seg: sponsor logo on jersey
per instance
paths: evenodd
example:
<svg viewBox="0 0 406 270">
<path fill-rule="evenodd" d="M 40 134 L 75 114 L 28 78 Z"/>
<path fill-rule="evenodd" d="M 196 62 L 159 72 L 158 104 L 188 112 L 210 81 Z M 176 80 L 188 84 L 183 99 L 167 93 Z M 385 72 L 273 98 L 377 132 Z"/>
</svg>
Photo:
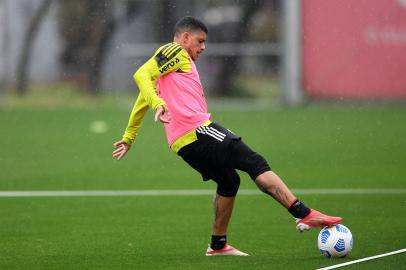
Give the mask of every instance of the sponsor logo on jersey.
<svg viewBox="0 0 406 270">
<path fill-rule="evenodd" d="M 176 64 L 180 62 L 179 58 L 176 57 L 176 58 L 172 60 L 166 64 L 161 68 L 159 70 L 161 74 L 162 74 L 167 71 L 171 68 L 175 66 L 175 64 Z"/>
</svg>

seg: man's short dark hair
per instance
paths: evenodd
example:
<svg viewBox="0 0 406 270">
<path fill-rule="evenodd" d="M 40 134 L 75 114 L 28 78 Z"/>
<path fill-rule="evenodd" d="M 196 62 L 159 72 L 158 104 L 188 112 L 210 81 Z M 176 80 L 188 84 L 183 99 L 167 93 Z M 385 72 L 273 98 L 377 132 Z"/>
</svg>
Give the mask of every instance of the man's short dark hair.
<svg viewBox="0 0 406 270">
<path fill-rule="evenodd" d="M 174 35 L 176 36 L 183 32 L 189 32 L 198 31 L 200 30 L 208 34 L 208 30 L 205 24 L 201 21 L 191 16 L 185 16 L 176 23 L 174 29 Z"/>
</svg>

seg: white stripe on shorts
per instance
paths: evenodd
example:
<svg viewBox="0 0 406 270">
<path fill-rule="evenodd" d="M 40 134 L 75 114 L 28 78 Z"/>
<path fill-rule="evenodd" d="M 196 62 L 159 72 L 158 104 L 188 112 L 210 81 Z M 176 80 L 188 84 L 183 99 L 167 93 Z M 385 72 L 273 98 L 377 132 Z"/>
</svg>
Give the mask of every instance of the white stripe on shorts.
<svg viewBox="0 0 406 270">
<path fill-rule="evenodd" d="M 199 133 L 208 135 L 221 142 L 223 141 L 226 136 L 225 134 L 220 132 L 213 128 L 204 126 L 201 126 L 196 129 L 197 132 Z"/>
<path fill-rule="evenodd" d="M 222 139 L 223 140 L 226 136 L 226 135 L 222 133 L 211 127 L 203 127 L 207 130 L 206 131 L 208 135 L 209 133 L 214 135 Z"/>
<path fill-rule="evenodd" d="M 207 128 L 220 136 L 224 138 L 226 137 L 226 134 L 223 133 L 212 127 L 207 127 Z"/>
<path fill-rule="evenodd" d="M 217 135 L 211 132 L 204 126 L 200 127 L 199 127 L 195 130 L 199 133 L 204 134 L 210 136 L 219 141 L 222 142 L 224 138 Z"/>
</svg>

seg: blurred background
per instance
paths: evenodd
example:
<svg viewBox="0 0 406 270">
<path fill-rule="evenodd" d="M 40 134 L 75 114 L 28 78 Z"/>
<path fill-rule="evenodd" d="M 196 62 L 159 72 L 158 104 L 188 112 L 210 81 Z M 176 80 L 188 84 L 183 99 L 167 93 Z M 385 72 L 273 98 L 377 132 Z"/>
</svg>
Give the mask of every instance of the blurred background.
<svg viewBox="0 0 406 270">
<path fill-rule="evenodd" d="M 404 99 L 406 95 L 406 53 L 406 2 L 402 0 L 384 1 L 379 0 L 345 1 L 327 1 L 318 0 L 304 1 L 257 0 L 253 1 L 233 0 L 190 1 L 186 0 L 122 0 L 118 1 L 108 0 L 0 0 L 0 83 L 3 105 L 6 99 L 3 95 L 16 94 L 22 98 L 39 88 L 48 88 L 53 92 L 65 91 L 69 88 L 78 93 L 91 96 L 128 94 L 136 89 L 132 80 L 132 74 L 161 44 L 171 41 L 173 37 L 172 31 L 174 23 L 184 15 L 192 15 L 201 19 L 208 25 L 210 32 L 206 52 L 198 63 L 201 76 L 209 97 L 247 97 L 284 102 L 293 105 L 320 98 L 337 99 Z"/>
<path fill-rule="evenodd" d="M 52 84 L 52 89 L 63 84 L 76 89 L 84 94 L 94 95 L 126 93 L 135 89 L 131 76 L 141 64 L 154 53 L 160 45 L 173 40 L 173 27 L 177 20 L 186 15 L 195 15 L 207 23 L 210 30 L 208 49 L 199 65 L 201 74 L 209 94 L 213 96 L 246 96 L 277 95 L 281 49 L 280 42 L 280 1 L 189 1 L 185 0 L 171 1 L 164 0 L 160 1 L 126 0 L 121 1 L 103 0 L 70 1 L 66 0 L 22 0 L 14 1 L 2 0 L 0 4 L 1 22 L 0 48 L 1 54 L 0 81 L 3 92 L 7 89 L 23 96 L 30 92 L 35 86 Z"/>
</svg>

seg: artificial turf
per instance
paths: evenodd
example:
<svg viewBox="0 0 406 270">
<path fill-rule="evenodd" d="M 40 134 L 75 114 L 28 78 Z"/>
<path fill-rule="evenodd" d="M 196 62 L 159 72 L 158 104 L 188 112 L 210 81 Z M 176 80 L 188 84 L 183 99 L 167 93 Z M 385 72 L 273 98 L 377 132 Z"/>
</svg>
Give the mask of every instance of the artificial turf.
<svg viewBox="0 0 406 270">
<path fill-rule="evenodd" d="M 400 249 L 406 247 L 406 214 L 406 194 L 386 194 L 300 195 L 309 206 L 343 217 L 354 236 L 354 249 L 348 258 L 329 260 L 320 255 L 316 246 L 317 230 L 301 234 L 295 230 L 292 218 L 277 203 L 263 195 L 239 196 L 230 228 L 230 243 L 251 254 L 249 258 L 207 258 L 202 255 L 209 240 L 212 215 L 211 196 L 96 197 L 38 198 L 0 198 L 0 269 L 205 269 L 219 267 L 230 269 L 312 269 Z M 167 147 L 162 126 L 154 124 L 149 113 L 136 143 L 124 161 L 116 162 L 111 157 L 112 143 L 120 137 L 126 124 L 130 108 L 106 107 L 98 108 L 18 109 L 1 109 L 0 114 L 1 131 L 0 136 L 0 190 L 104 190 L 147 189 L 215 189 L 213 183 L 202 183 L 201 178 Z M 273 168 L 292 189 L 321 188 L 327 189 L 388 188 L 402 190 L 406 189 L 406 123 L 406 107 L 311 106 L 295 109 L 249 108 L 213 109 L 213 118 L 243 137 L 248 144 L 267 158 Z M 348 269 L 405 269 L 406 254 L 402 254 L 348 267 Z M 104 133 L 92 133 L 88 127 L 95 120 L 105 121 L 110 128 Z M 243 173 L 241 188 L 254 188 L 255 184 Z"/>
</svg>

